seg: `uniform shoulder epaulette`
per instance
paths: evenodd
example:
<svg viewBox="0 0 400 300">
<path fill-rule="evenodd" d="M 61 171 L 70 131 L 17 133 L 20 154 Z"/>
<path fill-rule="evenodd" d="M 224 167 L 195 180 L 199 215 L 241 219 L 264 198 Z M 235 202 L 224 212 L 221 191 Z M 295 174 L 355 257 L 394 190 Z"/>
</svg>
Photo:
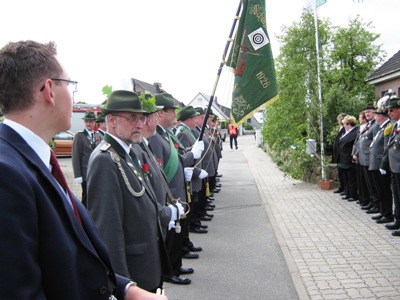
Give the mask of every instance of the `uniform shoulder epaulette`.
<svg viewBox="0 0 400 300">
<path fill-rule="evenodd" d="M 390 123 L 385 127 L 384 132 L 384 136 L 386 136 L 390 135 L 390 134 L 392 131 L 393 127 L 392 123 Z"/>
<path fill-rule="evenodd" d="M 100 151 L 104 152 L 108 150 L 111 146 L 112 145 L 108 143 L 104 143 L 100 149 Z"/>
</svg>

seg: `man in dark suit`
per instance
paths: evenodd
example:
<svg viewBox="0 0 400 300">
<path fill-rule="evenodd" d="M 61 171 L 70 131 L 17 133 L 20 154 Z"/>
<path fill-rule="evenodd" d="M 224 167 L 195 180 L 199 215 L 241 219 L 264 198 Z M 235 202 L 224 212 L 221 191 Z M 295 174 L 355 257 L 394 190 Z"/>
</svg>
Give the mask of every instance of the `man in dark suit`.
<svg viewBox="0 0 400 300">
<path fill-rule="evenodd" d="M 388 116 L 387 108 L 377 107 L 375 114 L 376 123 L 379 125 L 379 129 L 370 146 L 369 163 L 369 171 L 372 175 L 373 183 L 376 189 L 378 197 L 375 202 L 373 202 L 374 207 L 381 212 L 377 215 L 372 217 L 378 224 L 382 224 L 391 222 L 394 220 L 392 207 L 393 205 L 391 185 L 391 172 L 388 170 L 385 174 L 381 174 L 380 171 L 385 144 L 387 144 L 392 128 L 393 127 Z"/>
<path fill-rule="evenodd" d="M 99 114 L 96 118 L 96 125 L 98 130 L 98 134 L 99 132 L 103 137 L 107 129 L 105 120 L 105 116 L 103 114 Z"/>
<path fill-rule="evenodd" d="M 400 236 L 400 214 L 400 125 L 400 98 L 394 95 L 389 98 L 388 103 L 389 115 L 391 120 L 395 122 L 386 147 L 383 156 L 380 170 L 381 174 L 386 174 L 390 168 L 391 174 L 392 190 L 394 206 L 394 216 L 395 222 L 390 224 L 384 225 L 390 230 L 396 230 L 392 232 L 392 236 Z"/>
<path fill-rule="evenodd" d="M 111 299 L 113 294 L 119 299 L 166 299 L 166 297 L 154 295 L 139 288 L 130 279 L 115 274 L 106 248 L 100 237 L 94 224 L 87 211 L 65 185 L 65 179 L 47 143 L 57 132 L 64 131 L 71 127 L 72 95 L 77 82 L 72 81 L 57 59 L 55 43 L 42 44 L 32 41 L 23 41 L 8 44 L 0 50 L 0 109 L 5 117 L 4 124 L 0 124 L 0 168 L 3 176 L 0 176 L 0 211 L 2 222 L 0 237 L 2 244 L 0 252 L 0 283 L 1 297 L 7 299 L 55 299 L 59 300 L 80 299 Z M 59 171 L 57 178 L 52 176 L 52 171 Z"/>
<path fill-rule="evenodd" d="M 141 130 L 147 118 L 137 94 L 130 91 L 118 90 L 111 93 L 107 101 L 106 108 L 101 109 L 107 120 L 107 131 L 103 140 L 90 156 L 88 167 L 88 201 L 87 206 L 110 253 L 112 263 L 116 272 L 131 278 L 137 282 L 139 286 L 149 291 L 154 291 L 162 286 L 162 269 L 165 264 L 166 251 L 159 222 L 158 207 L 157 199 L 149 179 L 148 169 L 138 160 L 137 156 L 130 147 L 131 143 L 141 143 Z"/>
<path fill-rule="evenodd" d="M 337 116 L 337 120 L 339 124 L 339 129 L 337 132 L 337 134 L 333 143 L 332 162 L 337 164 L 338 163 L 339 153 L 339 141 L 341 137 L 345 132 L 345 129 L 342 122 L 344 117 L 348 114 L 342 113 Z M 333 192 L 345 195 L 344 191 L 343 170 L 338 167 L 338 171 L 339 185 L 338 189 L 337 189 Z"/>
<path fill-rule="evenodd" d="M 75 183 L 81 184 L 82 190 L 82 197 L 81 201 L 84 206 L 87 206 L 87 182 L 86 178 L 89 158 L 92 152 L 101 141 L 103 137 L 99 132 L 94 131 L 94 127 L 96 118 L 94 112 L 86 112 L 83 118 L 85 129 L 75 134 L 73 141 L 72 150 L 72 164 L 74 173 Z"/>
<path fill-rule="evenodd" d="M 155 156 L 161 160 L 167 180 L 170 189 L 174 198 L 178 199 L 187 204 L 188 196 L 187 183 L 185 177 L 185 167 L 192 167 L 195 159 L 200 158 L 202 151 L 196 150 L 186 152 L 184 147 L 169 128 L 172 128 L 176 121 L 176 107 L 173 96 L 165 93 L 155 94 L 156 100 L 156 105 L 164 107 L 158 113 L 158 123 L 155 134 L 148 139 L 149 144 L 153 151 Z M 181 221 L 182 232 L 177 233 L 171 228 L 168 232 L 166 241 L 170 259 L 174 275 L 168 275 L 164 276 L 164 280 L 175 284 L 190 284 L 191 280 L 187 278 L 179 277 L 180 274 L 185 274 L 187 270 L 182 267 L 182 257 L 189 254 L 193 258 L 199 258 L 198 254 L 190 252 L 183 254 L 183 249 L 187 242 L 186 238 L 188 228 L 187 219 Z M 198 250 L 191 242 L 189 250 Z"/>
<path fill-rule="evenodd" d="M 358 126 L 356 125 L 356 121 L 355 117 L 347 115 L 343 118 L 342 122 L 345 129 L 345 133 L 340 137 L 339 142 L 339 150 L 337 163 L 339 168 L 342 169 L 343 175 L 344 190 L 347 196 L 349 196 L 348 201 L 354 201 L 358 200 L 357 186 L 356 173 L 356 166 L 352 156 L 352 151 L 354 142 L 357 136 Z"/>
<path fill-rule="evenodd" d="M 368 122 L 364 129 L 360 134 L 357 140 L 357 144 L 356 151 L 353 156 L 354 161 L 358 160 L 359 163 L 362 170 L 361 185 L 362 190 L 361 193 L 366 198 L 361 200 L 370 202 L 362 204 L 362 209 L 367 210 L 367 213 L 378 213 L 380 209 L 374 208 L 372 202 L 380 201 L 376 198 L 378 197 L 375 186 L 373 183 L 372 174 L 368 169 L 369 167 L 369 161 L 370 145 L 374 137 L 379 129 L 379 127 L 375 121 L 374 116 L 375 108 L 373 103 L 368 103 L 365 109 L 366 118 Z"/>
</svg>

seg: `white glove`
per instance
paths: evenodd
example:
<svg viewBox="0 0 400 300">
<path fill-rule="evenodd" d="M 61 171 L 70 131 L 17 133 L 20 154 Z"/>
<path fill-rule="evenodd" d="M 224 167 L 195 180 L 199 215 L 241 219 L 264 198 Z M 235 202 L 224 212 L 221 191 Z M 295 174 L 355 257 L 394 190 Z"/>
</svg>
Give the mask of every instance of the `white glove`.
<svg viewBox="0 0 400 300">
<path fill-rule="evenodd" d="M 175 222 L 174 221 L 170 221 L 168 225 L 168 231 L 172 229 L 173 228 L 175 228 Z"/>
<path fill-rule="evenodd" d="M 387 173 L 387 171 L 383 169 L 379 169 L 379 170 L 382 175 L 386 175 Z"/>
<path fill-rule="evenodd" d="M 183 215 L 185 211 L 184 208 L 180 202 L 177 202 L 176 205 L 178 207 L 179 213 L 179 218 Z"/>
<path fill-rule="evenodd" d="M 169 204 L 168 206 L 171 210 L 171 217 L 170 221 L 174 221 L 178 219 L 177 216 L 177 208 L 173 205 Z"/>
<path fill-rule="evenodd" d="M 74 181 L 78 184 L 82 184 L 83 180 L 83 178 L 81 177 L 77 177 L 79 178 L 74 178 Z"/>
<path fill-rule="evenodd" d="M 187 182 L 191 182 L 190 181 L 193 175 L 193 169 L 195 168 L 190 167 L 185 167 L 184 169 L 184 173 L 185 179 Z"/>
<path fill-rule="evenodd" d="M 193 153 L 194 159 L 198 159 L 202 156 L 201 155 L 204 150 L 204 141 L 199 141 L 197 140 L 193 145 L 191 151 Z"/>
<path fill-rule="evenodd" d="M 202 179 L 206 178 L 208 176 L 208 172 L 204 171 L 206 170 L 201 170 L 200 175 L 199 173 L 199 178 Z"/>
</svg>

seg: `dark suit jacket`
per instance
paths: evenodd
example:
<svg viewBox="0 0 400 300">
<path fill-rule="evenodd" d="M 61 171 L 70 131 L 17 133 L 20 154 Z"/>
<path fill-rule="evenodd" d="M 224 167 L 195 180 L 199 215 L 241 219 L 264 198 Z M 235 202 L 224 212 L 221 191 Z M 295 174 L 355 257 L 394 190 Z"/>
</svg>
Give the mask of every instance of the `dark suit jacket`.
<svg viewBox="0 0 400 300">
<path fill-rule="evenodd" d="M 372 170 L 379 171 L 382 162 L 383 154 L 385 146 L 385 142 L 387 144 L 389 137 L 389 131 L 386 135 L 385 133 L 385 129 L 389 126 L 391 126 L 390 120 L 382 126 L 380 126 L 378 131 L 374 137 L 372 142 L 370 145 L 369 166 L 369 170 Z"/>
<path fill-rule="evenodd" d="M 360 132 L 360 134 L 357 140 L 357 150 L 355 154 L 356 155 L 358 156 L 359 164 L 362 166 L 369 166 L 369 161 L 370 145 L 372 142 L 373 138 L 376 134 L 379 129 L 379 127 L 375 121 L 374 119 L 370 124 L 371 125 L 365 127 L 363 132 Z"/>
<path fill-rule="evenodd" d="M 114 275 L 107 251 L 87 211 L 75 197 L 77 207 L 82 220 L 82 226 L 78 221 L 60 188 L 48 169 L 29 145 L 12 129 L 6 125 L 0 123 L 0 194 L 0 214 L 2 222 L 0 230 L 0 238 L 2 246 L 0 252 L 0 284 L 1 298 L 8 299 L 58 299 L 62 300 L 79 299 L 108 299 L 109 281 L 117 285 L 116 297 L 123 300 L 125 287 L 129 279 Z"/>
<path fill-rule="evenodd" d="M 194 163 L 193 153 L 189 152 L 186 154 L 184 149 L 177 149 L 180 153 L 178 156 L 179 163 L 177 172 L 169 184 L 169 186 L 174 197 L 175 198 L 180 198 L 182 202 L 187 202 L 187 192 L 185 184 L 184 167 L 192 167 Z M 148 139 L 149 144 L 153 151 L 155 156 L 161 160 L 163 167 L 165 167 L 171 155 L 171 150 L 169 140 L 166 132 L 159 126 L 157 126 L 157 133 Z"/>
<path fill-rule="evenodd" d="M 339 151 L 337 159 L 337 164 L 338 162 L 339 167 L 346 169 L 348 168 L 355 167 L 355 163 L 353 163 L 352 151 L 354 143 L 355 140 L 358 134 L 358 126 L 356 126 L 347 134 L 342 136 L 339 140 Z"/>
<path fill-rule="evenodd" d="M 165 241 L 168 227 L 171 217 L 172 212 L 170 208 L 166 206 L 167 200 L 170 200 L 167 195 L 167 191 L 165 185 L 161 180 L 166 180 L 165 175 L 161 166 L 155 164 L 154 160 L 157 161 L 157 158 L 151 159 L 147 152 L 143 147 L 142 143 L 140 144 L 133 144 L 132 149 L 136 152 L 138 156 L 141 161 L 149 166 L 149 173 L 148 177 L 155 193 L 158 207 L 158 211 L 164 239 Z M 163 179 L 159 176 L 162 175 Z"/>
<path fill-rule="evenodd" d="M 83 181 L 86 181 L 87 171 L 88 164 L 89 158 L 92 152 L 101 141 L 103 137 L 100 133 L 96 132 L 94 134 L 94 141 L 91 141 L 91 139 L 88 135 L 87 131 L 84 130 L 77 133 L 74 137 L 72 149 L 72 164 L 74 173 L 74 177 L 77 178 L 82 177 Z"/>
<path fill-rule="evenodd" d="M 338 132 L 333 143 L 332 164 L 333 163 L 338 163 L 339 153 L 339 141 L 341 137 L 345 132 L 345 128 L 343 127 L 341 127 Z"/>
</svg>

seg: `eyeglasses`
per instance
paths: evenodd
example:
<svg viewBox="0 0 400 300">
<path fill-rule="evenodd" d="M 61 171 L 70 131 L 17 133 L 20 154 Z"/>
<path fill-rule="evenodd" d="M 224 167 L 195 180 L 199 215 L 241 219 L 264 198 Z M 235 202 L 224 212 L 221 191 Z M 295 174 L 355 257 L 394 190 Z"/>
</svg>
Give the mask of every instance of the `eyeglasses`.
<svg viewBox="0 0 400 300">
<path fill-rule="evenodd" d="M 67 82 L 67 86 L 71 93 L 77 92 L 77 87 L 78 83 L 79 82 L 70 80 L 58 78 L 49 78 L 54 81 L 58 81 Z M 42 91 L 43 91 L 45 87 L 44 84 L 43 87 L 39 90 Z"/>
<path fill-rule="evenodd" d="M 135 124 L 133 123 L 138 123 L 140 121 L 144 124 L 145 124 L 147 120 L 147 116 L 143 115 L 131 115 L 130 117 L 122 116 L 124 115 L 115 114 L 113 113 L 114 117 L 115 116 L 121 117 L 127 119 L 130 123 Z"/>
</svg>

